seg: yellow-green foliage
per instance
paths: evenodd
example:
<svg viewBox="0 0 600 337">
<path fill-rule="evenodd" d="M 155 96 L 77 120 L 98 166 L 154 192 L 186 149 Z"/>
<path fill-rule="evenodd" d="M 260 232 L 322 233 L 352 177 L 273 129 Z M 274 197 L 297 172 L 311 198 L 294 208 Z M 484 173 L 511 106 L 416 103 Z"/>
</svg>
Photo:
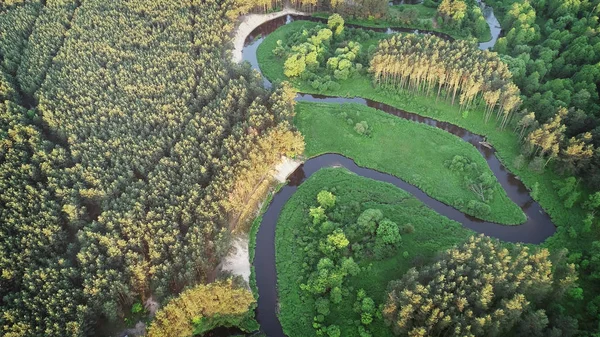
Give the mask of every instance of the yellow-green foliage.
<svg viewBox="0 0 600 337">
<path fill-rule="evenodd" d="M 158 311 L 148 333 L 148 337 L 159 337 L 192 336 L 196 327 L 193 325 L 202 325 L 199 330 L 208 331 L 218 323 L 228 322 L 233 323 L 243 320 L 251 307 L 256 301 L 249 290 L 242 288 L 236 288 L 231 280 L 222 282 L 213 283 L 206 285 L 199 285 L 185 291 L 171 301 L 164 307 Z"/>
</svg>

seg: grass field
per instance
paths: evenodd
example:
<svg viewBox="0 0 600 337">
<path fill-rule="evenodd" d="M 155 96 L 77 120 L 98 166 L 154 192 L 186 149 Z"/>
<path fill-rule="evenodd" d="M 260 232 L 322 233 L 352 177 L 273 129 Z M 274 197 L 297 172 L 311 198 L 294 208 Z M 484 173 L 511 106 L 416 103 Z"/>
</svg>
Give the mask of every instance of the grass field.
<svg viewBox="0 0 600 337">
<path fill-rule="evenodd" d="M 437 102 L 432 98 L 400 91 L 388 91 L 372 87 L 369 74 L 363 74 L 340 82 L 340 90 L 330 91 L 320 91 L 313 89 L 310 85 L 299 80 L 292 80 L 293 85 L 301 92 L 347 97 L 361 97 L 384 103 L 398 108 L 442 121 L 446 121 L 487 137 L 488 142 L 493 144 L 499 157 L 510 171 L 514 173 L 530 188 L 537 184 L 539 192 L 537 200 L 551 216 L 554 222 L 558 227 L 557 233 L 546 241 L 545 246 L 552 248 L 576 248 L 580 245 L 589 245 L 592 236 L 583 236 L 573 240 L 568 236 L 567 231 L 569 227 L 574 227 L 580 233 L 583 225 L 584 213 L 579 207 L 570 209 L 566 209 L 556 193 L 552 181 L 560 178 L 550 166 L 541 174 L 536 173 L 525 167 L 518 169 L 513 164 L 514 159 L 520 154 L 520 143 L 511 129 L 499 130 L 493 121 L 485 124 L 482 109 L 473 109 L 465 119 L 459 111 L 458 106 L 454 106 L 443 100 Z M 306 25 L 314 25 L 314 23 L 305 21 L 297 21 L 280 28 L 266 37 L 258 49 L 257 56 L 263 74 L 272 81 L 277 80 L 289 80 L 283 74 L 283 61 L 272 54 L 278 40 L 284 40 L 287 34 Z"/>
<path fill-rule="evenodd" d="M 337 198 L 336 205 L 343 205 L 359 202 L 362 211 L 369 208 L 379 208 L 387 218 L 399 224 L 411 223 L 415 229 L 413 233 L 403 235 L 401 245 L 394 256 L 380 261 L 364 260 L 360 264 L 363 269 L 359 275 L 348 280 L 350 295 L 346 296 L 337 308 L 332 304 L 332 312 L 327 319 L 327 323 L 339 325 L 342 330 L 342 336 L 353 336 L 357 335 L 355 322 L 357 315 L 352 309 L 357 289 L 363 289 L 379 304 L 383 302 L 388 281 L 401 277 L 414 263 L 426 263 L 438 252 L 466 240 L 473 232 L 431 210 L 408 193 L 389 184 L 361 177 L 342 169 L 321 169 L 305 182 L 285 205 L 278 222 L 276 232 L 276 252 L 280 309 L 280 320 L 286 334 L 291 337 L 313 336 L 315 332 L 312 326 L 314 311 L 314 299 L 300 290 L 299 283 L 304 274 L 302 264 L 305 254 L 297 243 L 297 237 L 305 234 L 302 227 L 308 218 L 308 208 L 316 203 L 316 196 L 319 191 L 326 189 L 334 192 Z M 377 319 L 369 326 L 373 336 L 392 336 L 391 330 Z"/>
<path fill-rule="evenodd" d="M 357 104 L 346 104 L 342 105 L 321 103 L 297 102 L 295 123 L 304 136 L 306 144 L 305 154 L 309 157 L 331 152 L 343 154 L 355 160 L 357 164 L 394 175 L 418 187 L 432 197 L 466 212 L 466 207 L 460 205 L 459 199 L 465 202 L 478 197 L 464 184 L 464 173 L 451 171 L 443 163 L 456 155 L 460 155 L 476 163 L 480 169 L 492 174 L 482 156 L 472 145 L 445 131 L 426 125 L 398 118 L 378 110 Z M 490 204 L 492 211 L 484 220 L 507 224 L 522 224 L 526 219 L 521 209 L 509 199 L 500 185 L 496 182 L 494 197 Z M 354 130 L 355 124 L 365 120 L 372 131 L 369 136 L 361 135 Z"/>
</svg>

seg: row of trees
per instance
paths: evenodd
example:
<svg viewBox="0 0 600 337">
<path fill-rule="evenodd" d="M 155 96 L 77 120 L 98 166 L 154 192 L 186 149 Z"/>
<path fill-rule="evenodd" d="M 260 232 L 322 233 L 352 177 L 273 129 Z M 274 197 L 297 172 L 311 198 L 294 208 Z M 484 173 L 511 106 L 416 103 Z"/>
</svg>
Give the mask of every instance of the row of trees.
<svg viewBox="0 0 600 337">
<path fill-rule="evenodd" d="M 399 280 L 390 282 L 387 302 L 383 310 L 385 320 L 397 335 L 427 336 L 574 336 L 577 331 L 576 319 L 565 315 L 556 303 L 566 294 L 576 297 L 580 288 L 573 288 L 576 280 L 574 265 L 564 263 L 564 252 L 551 257 L 547 249 L 532 249 L 519 245 L 506 248 L 497 241 L 483 236 L 473 236 L 465 244 L 442 253 L 432 264 L 419 269 L 411 269 Z"/>
<path fill-rule="evenodd" d="M 486 112 L 486 122 L 495 113 L 501 128 L 505 127 L 520 104 L 519 90 L 511 80 L 512 76 L 506 64 L 499 59 L 496 53 L 479 50 L 475 44 L 464 41 L 448 41 L 432 36 L 408 35 L 410 36 L 394 36 L 380 42 L 378 49 L 371 59 L 370 70 L 373 75 L 375 85 L 414 92 L 421 92 L 429 96 L 436 95 L 436 100 L 443 96 L 454 104 L 458 95 L 458 103 L 462 109 L 468 109 L 481 101 L 485 102 Z"/>
<path fill-rule="evenodd" d="M 351 1 L 335 0 L 291 0 L 288 4 L 292 7 L 300 11 L 313 12 L 319 10 L 329 10 L 343 15 L 363 18 L 372 17 L 381 17 L 388 11 L 388 1 L 384 0 L 361 0 Z M 287 2 L 279 0 L 237 0 L 238 6 L 237 13 L 245 13 L 252 12 L 265 13 L 282 8 Z"/>
<path fill-rule="evenodd" d="M 238 6 L 232 1 L 192 1 L 182 4 L 166 0 L 116 1 L 87 0 L 81 3 L 70 1 L 23 2 L 3 9 L 1 21 L 21 28 L 23 8 L 39 8 L 28 27 L 0 37 L 0 48 L 23 51 L 17 54 L 2 52 L 0 120 L 0 182 L 3 192 L 0 201 L 0 298 L 0 329 L 5 336 L 93 336 L 96 319 L 120 320 L 133 302 L 142 301 L 151 295 L 160 300 L 198 282 L 206 282 L 228 249 L 229 223 L 247 209 L 245 201 L 282 154 L 293 155 L 303 151 L 302 137 L 291 129 L 295 92 L 284 84 L 269 92 L 263 88 L 262 80 L 248 68 L 230 65 L 227 44 Z M 32 111 L 18 105 L 26 95 L 35 95 L 40 104 Z"/>
<path fill-rule="evenodd" d="M 0 54 L 2 57 L 2 65 L 7 73 L 13 76 L 16 74 L 23 53 L 27 45 L 27 41 L 38 14 L 42 6 L 39 0 L 32 0 L 14 1 L 4 2 L 0 4 L 0 31 L 2 31 L 2 37 L 0 40 Z"/>
</svg>

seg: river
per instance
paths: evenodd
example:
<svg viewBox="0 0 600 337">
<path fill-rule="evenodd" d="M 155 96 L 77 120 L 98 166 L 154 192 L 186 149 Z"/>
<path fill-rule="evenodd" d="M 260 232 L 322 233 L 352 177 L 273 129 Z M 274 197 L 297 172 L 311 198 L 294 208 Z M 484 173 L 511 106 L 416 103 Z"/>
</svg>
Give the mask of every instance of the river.
<svg viewBox="0 0 600 337">
<path fill-rule="evenodd" d="M 337 104 L 348 103 L 357 103 L 378 109 L 402 118 L 430 125 L 447 131 L 474 145 L 486 160 L 490 168 L 510 199 L 522 208 L 528 220 L 521 226 L 506 226 L 483 221 L 463 213 L 430 197 L 416 187 L 405 182 L 394 176 L 356 165 L 353 160 L 338 154 L 327 154 L 309 159 L 289 177 L 289 182 L 274 197 L 265 213 L 257 235 L 254 265 L 257 285 L 259 293 L 257 315 L 262 330 L 268 337 L 281 337 L 285 336 L 277 316 L 278 310 L 277 279 L 275 255 L 275 227 L 281 211 L 288 200 L 295 192 L 300 184 L 321 168 L 336 166 L 343 167 L 361 176 L 390 183 L 410 193 L 432 209 L 474 231 L 509 242 L 540 243 L 553 234 L 556 229 L 549 216 L 543 210 L 540 205 L 531 198 L 527 189 L 519 179 L 507 170 L 497 158 L 494 149 L 481 145 L 485 138 L 458 126 L 418 115 L 381 103 L 361 98 L 348 98 L 303 94 L 298 94 L 297 101 L 325 102 Z M 260 72 L 256 54 L 257 48 L 266 36 L 281 26 L 298 19 L 307 18 L 287 15 L 267 22 L 255 29 L 247 38 L 243 52 L 243 59 L 249 62 L 253 68 Z M 480 49 L 486 49 L 493 45 L 499 34 L 499 29 L 492 42 L 480 44 Z M 405 29 L 387 29 L 388 33 L 405 32 Z M 451 38 L 438 33 L 421 31 L 420 33 L 433 33 L 443 38 Z M 265 86 L 270 86 L 270 82 L 264 78 Z"/>
</svg>

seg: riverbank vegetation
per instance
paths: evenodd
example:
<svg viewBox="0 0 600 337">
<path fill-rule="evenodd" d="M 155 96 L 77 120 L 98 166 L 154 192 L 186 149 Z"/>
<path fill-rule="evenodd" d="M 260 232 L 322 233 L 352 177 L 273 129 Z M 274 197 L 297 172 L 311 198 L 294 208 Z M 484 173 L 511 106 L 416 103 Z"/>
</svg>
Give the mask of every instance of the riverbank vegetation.
<svg viewBox="0 0 600 337">
<path fill-rule="evenodd" d="M 343 169 L 321 169 L 302 184 L 283 209 L 276 228 L 276 251 L 279 297 L 281 308 L 280 319 L 287 336 L 311 336 L 321 329 L 325 336 L 392 336 L 392 331 L 386 326 L 380 315 L 387 283 L 403 274 L 412 266 L 424 264 L 434 257 L 437 251 L 465 241 L 473 232 L 431 210 L 406 192 L 389 184 L 357 176 Z"/>
<path fill-rule="evenodd" d="M 515 203 L 511 201 L 496 180 L 482 156 L 472 145 L 445 131 L 426 125 L 398 118 L 375 109 L 356 104 L 336 104 L 297 102 L 295 123 L 305 138 L 306 144 L 305 156 L 312 157 L 326 153 L 340 153 L 355 160 L 357 164 L 394 175 L 413 185 L 418 187 L 432 197 L 467 213 L 482 219 L 505 224 L 520 224 L 526 220 L 522 211 Z"/>
<path fill-rule="evenodd" d="M 492 118 L 486 122 L 486 111 L 476 104 L 472 109 L 462 110 L 444 99 L 437 101 L 416 93 L 412 90 L 403 90 L 373 87 L 370 75 L 356 72 L 349 80 L 338 80 L 339 87 L 329 88 L 314 88 L 306 80 L 291 78 L 292 84 L 302 92 L 347 97 L 360 96 L 439 120 L 449 122 L 486 136 L 507 168 L 517 175 L 531 190 L 531 194 L 551 216 L 558 228 L 557 233 L 543 244 L 552 251 L 564 248 L 569 248 L 569 260 L 576 262 L 580 278 L 579 282 L 583 291 L 581 296 L 569 298 L 563 307 L 578 320 L 580 327 L 585 327 L 586 331 L 594 331 L 598 319 L 597 300 L 598 289 L 595 281 L 597 258 L 595 257 L 598 237 L 598 229 L 595 218 L 595 184 L 589 179 L 594 179 L 595 156 L 599 153 L 589 134 L 566 132 L 572 125 L 575 110 L 562 110 L 555 106 L 543 108 L 542 113 L 550 116 L 546 119 L 540 119 L 536 111 L 518 109 L 505 123 L 507 127 L 502 131 L 501 123 Z M 268 36 L 258 50 L 258 59 L 264 74 L 271 80 L 286 79 L 282 69 L 282 61 L 271 53 L 277 40 L 285 41 L 285 36 L 299 27 L 313 23 L 295 23 L 281 28 Z M 502 60 L 507 62 L 513 76 L 517 76 L 511 59 L 502 56 Z M 527 106 L 528 97 L 523 97 Z M 442 95 L 447 94 L 442 87 Z M 578 113 L 585 120 L 585 116 Z"/>
<path fill-rule="evenodd" d="M 587 214 L 571 222 L 567 241 L 577 242 L 583 239 L 584 243 L 570 245 L 573 258 L 580 266 L 581 279 L 586 285 L 580 311 L 579 328 L 591 335 L 598 330 L 600 294 L 597 275 L 597 258 L 600 236 L 594 201 L 600 188 L 600 119 L 597 113 L 600 103 L 598 87 L 599 37 L 595 32 L 599 29 L 598 3 L 586 1 L 563 2 L 559 1 L 530 1 L 494 0 L 489 2 L 495 8 L 505 33 L 494 48 L 509 65 L 515 82 L 524 94 L 523 107 L 533 114 L 532 118 L 523 118 L 520 124 L 533 125 L 528 129 L 531 133 L 526 139 L 523 156 L 532 157 L 532 151 L 542 152 L 537 138 L 543 134 L 555 147 L 546 147 L 543 161 L 555 161 L 557 165 L 550 165 L 546 170 L 554 170 L 562 176 L 556 187 L 556 198 L 563 201 L 571 214 Z M 578 159 L 574 166 L 569 162 L 574 153 Z"/>
<path fill-rule="evenodd" d="M 231 223 L 249 220 L 247 208 L 257 204 L 251 195 L 280 156 L 303 152 L 302 138 L 292 128 L 294 90 L 283 84 L 268 91 L 250 69 L 229 64 L 228 40 L 238 6 L 232 1 L 193 1 L 183 4 L 166 1 L 87 1 L 13 1 L 0 4 L 1 37 L 0 132 L 0 208 L 0 298 L 0 334 L 7 336 L 71 336 L 108 335 L 125 326 L 148 298 L 161 302 L 194 285 L 210 282 L 216 266 L 228 252 Z"/>
<path fill-rule="evenodd" d="M 250 332 L 258 330 L 258 325 L 253 318 L 256 301 L 251 292 L 242 286 L 237 285 L 230 279 L 225 281 L 215 282 L 208 285 L 198 285 L 183 292 L 176 298 L 170 301 L 157 312 L 148 333 L 148 337 L 179 336 L 191 336 L 200 335 L 217 327 L 237 327 L 243 331 Z"/>
</svg>

